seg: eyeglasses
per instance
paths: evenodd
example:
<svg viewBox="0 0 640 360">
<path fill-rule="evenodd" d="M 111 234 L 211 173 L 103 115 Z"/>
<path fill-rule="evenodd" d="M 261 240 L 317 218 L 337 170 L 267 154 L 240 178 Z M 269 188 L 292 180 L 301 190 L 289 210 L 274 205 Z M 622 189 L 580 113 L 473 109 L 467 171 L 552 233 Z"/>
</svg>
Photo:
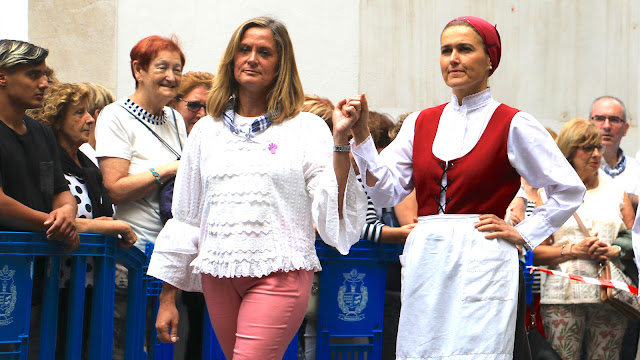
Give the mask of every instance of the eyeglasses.
<svg viewBox="0 0 640 360">
<path fill-rule="evenodd" d="M 205 111 L 206 113 L 206 105 L 201 103 L 197 101 L 188 101 L 181 98 L 180 97 L 180 101 L 186 102 L 186 106 L 188 110 L 194 113 L 195 113 L 199 112 L 200 108 L 203 108 Z"/>
<path fill-rule="evenodd" d="M 613 125 L 620 125 L 625 122 L 625 120 L 617 116 L 609 116 L 595 115 L 597 116 L 592 116 L 591 118 L 594 122 L 598 124 L 602 124 L 608 119 L 610 124 Z"/>
<path fill-rule="evenodd" d="M 581 148 L 585 153 L 589 153 L 589 154 L 593 153 L 596 148 L 600 153 L 602 150 L 603 146 L 601 145 L 586 145 L 581 147 Z"/>
</svg>

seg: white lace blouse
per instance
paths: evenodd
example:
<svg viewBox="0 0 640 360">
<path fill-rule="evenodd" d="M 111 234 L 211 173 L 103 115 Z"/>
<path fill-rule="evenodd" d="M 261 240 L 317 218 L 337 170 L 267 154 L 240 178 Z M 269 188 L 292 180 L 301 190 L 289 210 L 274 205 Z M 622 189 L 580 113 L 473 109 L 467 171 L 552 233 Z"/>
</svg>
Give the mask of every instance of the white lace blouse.
<svg viewBox="0 0 640 360">
<path fill-rule="evenodd" d="M 190 135 L 177 173 L 172 207 L 174 218 L 168 221 L 158 237 L 148 273 L 181 289 L 189 291 L 201 291 L 200 273 L 205 273 L 220 277 L 261 277 L 276 271 L 305 270 L 321 270 L 314 246 L 315 235 L 314 222 L 323 240 L 343 254 L 348 253 L 350 246 L 358 241 L 365 220 L 367 205 L 366 197 L 352 169 L 349 174 L 345 195 L 342 220 L 338 214 L 338 186 L 333 168 L 332 135 L 323 120 L 311 113 L 302 113 L 294 118 L 274 124 L 250 140 L 231 133 L 223 123 L 208 116 L 199 120 Z"/>
</svg>

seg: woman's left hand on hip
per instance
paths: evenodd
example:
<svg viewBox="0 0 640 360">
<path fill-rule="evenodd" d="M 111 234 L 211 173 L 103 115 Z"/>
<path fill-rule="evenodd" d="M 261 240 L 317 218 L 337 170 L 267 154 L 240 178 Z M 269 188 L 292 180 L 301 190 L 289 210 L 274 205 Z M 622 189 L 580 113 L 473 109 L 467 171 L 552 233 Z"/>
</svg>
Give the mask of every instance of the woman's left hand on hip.
<svg viewBox="0 0 640 360">
<path fill-rule="evenodd" d="M 524 245 L 525 241 L 515 228 L 497 216 L 492 214 L 483 214 L 485 215 L 480 215 L 479 220 L 475 225 L 477 230 L 483 232 L 490 232 L 484 237 L 487 239 L 501 238 L 510 242 L 516 245 Z"/>
</svg>

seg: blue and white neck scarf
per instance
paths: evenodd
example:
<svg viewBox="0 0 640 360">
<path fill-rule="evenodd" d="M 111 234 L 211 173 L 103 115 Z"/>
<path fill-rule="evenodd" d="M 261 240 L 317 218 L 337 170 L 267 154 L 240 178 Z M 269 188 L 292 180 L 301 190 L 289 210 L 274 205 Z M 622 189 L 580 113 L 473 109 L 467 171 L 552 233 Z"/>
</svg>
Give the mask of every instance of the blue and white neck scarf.
<svg viewBox="0 0 640 360">
<path fill-rule="evenodd" d="M 222 120 L 227 126 L 231 132 L 237 135 L 242 136 L 249 140 L 256 135 L 261 132 L 267 129 L 273 122 L 273 121 L 269 119 L 275 116 L 271 113 L 268 113 L 260 117 L 254 121 L 248 131 L 244 131 L 238 128 L 234 123 L 235 112 L 233 108 L 226 110 L 223 114 Z"/>
<path fill-rule="evenodd" d="M 605 163 L 607 162 L 603 162 L 604 165 L 602 169 L 608 175 L 612 177 L 615 177 L 621 174 L 626 168 L 626 157 L 622 151 L 623 150 L 619 149 L 620 153 L 621 154 L 620 159 L 616 165 L 612 168 L 608 168 L 610 167 Z"/>
</svg>

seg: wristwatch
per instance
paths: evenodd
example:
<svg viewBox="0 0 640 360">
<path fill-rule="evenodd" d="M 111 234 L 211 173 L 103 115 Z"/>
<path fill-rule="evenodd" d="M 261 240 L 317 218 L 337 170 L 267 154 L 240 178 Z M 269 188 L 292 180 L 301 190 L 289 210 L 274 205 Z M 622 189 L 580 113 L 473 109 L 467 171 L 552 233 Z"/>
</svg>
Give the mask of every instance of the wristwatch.
<svg viewBox="0 0 640 360">
<path fill-rule="evenodd" d="M 334 145 L 333 150 L 335 152 L 349 152 L 351 151 L 350 144 L 346 144 L 348 145 Z"/>
</svg>

